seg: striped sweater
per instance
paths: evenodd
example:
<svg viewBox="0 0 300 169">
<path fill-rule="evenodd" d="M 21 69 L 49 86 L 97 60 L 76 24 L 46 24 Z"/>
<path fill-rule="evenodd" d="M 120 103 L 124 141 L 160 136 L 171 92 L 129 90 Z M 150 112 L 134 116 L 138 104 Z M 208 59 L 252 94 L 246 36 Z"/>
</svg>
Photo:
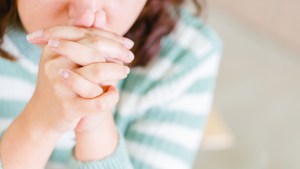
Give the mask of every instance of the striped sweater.
<svg viewBox="0 0 300 169">
<path fill-rule="evenodd" d="M 119 82 L 120 98 L 114 112 L 114 117 L 119 133 L 119 141 L 116 149 L 111 155 L 103 159 L 86 162 L 76 160 L 72 152 L 75 145 L 75 131 L 66 132 L 57 143 L 46 165 L 46 169 L 191 169 L 201 142 L 206 121 L 210 111 L 222 48 L 222 44 L 216 33 L 201 20 L 182 8 L 180 15 L 180 19 L 174 31 L 162 39 L 160 53 L 146 67 L 133 67 L 127 78 Z M 18 57 L 18 61 L 12 62 L 0 57 L 0 137 L 14 119 L 23 109 L 32 95 L 36 85 L 39 57 L 42 51 L 39 47 L 26 42 L 26 32 L 21 28 L 10 26 L 4 36 L 3 48 Z"/>
</svg>

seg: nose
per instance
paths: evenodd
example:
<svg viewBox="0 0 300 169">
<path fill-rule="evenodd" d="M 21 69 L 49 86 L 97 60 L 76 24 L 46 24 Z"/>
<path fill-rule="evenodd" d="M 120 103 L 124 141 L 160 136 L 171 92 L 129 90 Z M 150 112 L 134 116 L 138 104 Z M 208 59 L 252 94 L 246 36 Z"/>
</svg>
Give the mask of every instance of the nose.
<svg viewBox="0 0 300 169">
<path fill-rule="evenodd" d="M 83 27 L 99 27 L 105 24 L 106 20 L 106 16 L 104 11 L 102 5 L 99 0 L 70 0 L 68 15 L 69 13 L 69 25 L 71 25 Z"/>
<path fill-rule="evenodd" d="M 71 0 L 70 3 L 70 14 L 71 16 L 75 16 L 83 12 L 88 9 L 95 12 L 97 5 L 97 0 Z"/>
</svg>

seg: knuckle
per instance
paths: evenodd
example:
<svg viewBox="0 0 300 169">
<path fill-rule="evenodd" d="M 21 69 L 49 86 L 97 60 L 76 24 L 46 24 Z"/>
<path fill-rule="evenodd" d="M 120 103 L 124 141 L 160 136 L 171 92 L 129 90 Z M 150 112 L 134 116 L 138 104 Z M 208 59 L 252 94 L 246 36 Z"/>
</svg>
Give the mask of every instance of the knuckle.
<svg viewBox="0 0 300 169">
<path fill-rule="evenodd" d="M 95 103 L 95 111 L 98 111 L 96 112 L 101 111 L 105 110 L 105 104 L 103 102 L 99 101 L 98 101 L 96 102 Z"/>
<path fill-rule="evenodd" d="M 105 58 L 101 55 L 100 51 L 99 51 L 96 49 L 92 49 L 91 52 L 90 56 L 92 56 L 88 58 L 90 62 L 105 62 L 106 61 Z"/>
<path fill-rule="evenodd" d="M 49 28 L 44 30 L 44 35 L 49 38 L 50 37 L 54 36 L 57 31 L 59 28 L 57 27 L 51 27 Z"/>
<path fill-rule="evenodd" d="M 95 88 L 89 88 L 87 91 L 87 95 L 92 98 L 97 97 L 100 93 L 100 91 L 98 90 L 93 89 Z"/>
<path fill-rule="evenodd" d="M 100 32 L 102 31 L 94 28 L 88 28 L 86 29 L 89 36 L 90 35 L 92 37 L 98 34 L 98 33 L 102 33 Z"/>
<path fill-rule="evenodd" d="M 117 40 L 122 43 L 124 42 L 124 38 L 120 36 L 116 35 L 114 35 Z"/>
<path fill-rule="evenodd" d="M 82 90 L 82 86 L 80 86 L 81 83 L 80 82 L 76 76 L 69 75 L 68 79 L 66 80 L 65 81 L 66 84 L 67 82 L 68 86 L 77 91 L 81 91 Z"/>
<path fill-rule="evenodd" d="M 113 92 L 114 97 L 116 102 L 118 102 L 120 98 L 120 97 L 119 93 L 115 91 L 116 92 Z"/>
<path fill-rule="evenodd" d="M 58 81 L 55 81 L 52 85 L 52 86 L 54 90 L 54 92 L 58 91 L 60 89 L 60 85 Z"/>
<path fill-rule="evenodd" d="M 117 34 L 118 33 L 110 32 L 111 36 L 116 40 L 120 42 L 123 42 L 124 41 L 123 37 Z"/>
<path fill-rule="evenodd" d="M 51 72 L 53 72 L 52 69 L 53 71 L 53 66 L 52 61 L 48 61 L 44 63 L 43 69 L 46 75 L 49 76 L 50 76 Z"/>
<path fill-rule="evenodd" d="M 61 90 L 62 84 L 58 81 L 60 80 L 55 80 L 52 84 L 52 89 L 53 87 L 54 95 L 55 93 L 57 97 L 58 96 L 59 99 L 61 95 Z"/>
<path fill-rule="evenodd" d="M 87 29 L 81 27 L 77 27 L 75 28 L 79 30 L 77 32 L 83 37 L 84 37 L 90 36 L 90 31 Z"/>
<path fill-rule="evenodd" d="M 105 42 L 103 38 L 95 38 L 93 44 L 94 42 L 94 44 L 96 48 L 99 52 L 100 53 L 104 52 L 103 51 L 103 45 Z"/>
<path fill-rule="evenodd" d="M 103 38 L 102 37 L 94 36 L 92 37 L 90 38 L 92 39 L 90 39 L 92 43 L 96 45 L 98 47 L 100 47 L 103 43 Z"/>
<path fill-rule="evenodd" d="M 114 98 L 114 104 L 116 104 L 119 100 L 120 98 L 118 94 L 116 94 Z"/>
<path fill-rule="evenodd" d="M 61 107 L 62 111 L 64 114 L 68 114 L 68 113 L 70 109 L 69 104 L 66 102 L 61 102 Z"/>
<path fill-rule="evenodd" d="M 100 78 L 104 76 L 104 72 L 101 65 L 99 64 L 93 64 L 92 68 L 92 72 L 96 78 Z"/>
<path fill-rule="evenodd" d="M 89 43 L 91 43 L 91 46 L 100 53 L 102 49 L 103 43 L 103 39 L 99 37 L 95 36 L 93 36 L 89 38 Z"/>
<path fill-rule="evenodd" d="M 123 45 L 117 42 L 115 42 L 115 46 L 118 48 L 120 53 L 118 54 L 127 55 L 128 55 L 128 49 Z"/>
<path fill-rule="evenodd" d="M 91 52 L 92 57 L 97 58 L 101 57 L 100 56 L 100 51 L 99 51 L 95 49 L 94 48 Z"/>
<path fill-rule="evenodd" d="M 69 103 L 65 101 L 63 103 L 62 101 L 62 106 L 61 106 L 63 118 L 66 119 L 70 119 L 71 121 L 72 117 L 72 113 L 73 114 L 75 113 L 73 112 L 71 107 Z"/>
<path fill-rule="evenodd" d="M 90 38 L 90 42 L 92 45 L 94 50 L 93 51 L 93 56 L 100 56 L 102 53 L 102 48 L 104 40 L 100 37 L 98 37 L 94 36 Z"/>
</svg>

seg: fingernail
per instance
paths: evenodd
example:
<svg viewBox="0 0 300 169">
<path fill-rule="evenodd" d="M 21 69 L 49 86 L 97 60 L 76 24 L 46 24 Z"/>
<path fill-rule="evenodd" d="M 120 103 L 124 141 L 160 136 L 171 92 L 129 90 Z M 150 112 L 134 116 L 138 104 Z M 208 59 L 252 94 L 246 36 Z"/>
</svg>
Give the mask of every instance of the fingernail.
<svg viewBox="0 0 300 169">
<path fill-rule="evenodd" d="M 59 76 L 60 74 L 62 78 L 67 79 L 69 76 L 69 72 L 65 71 L 64 69 L 60 69 L 59 72 Z"/>
<path fill-rule="evenodd" d="M 57 40 L 49 40 L 48 43 L 49 46 L 55 48 L 57 48 L 59 46 L 60 42 Z"/>
<path fill-rule="evenodd" d="M 28 41 L 33 40 L 37 38 L 42 37 L 43 33 L 43 30 L 39 30 L 37 31 L 36 31 L 27 35 L 26 34 L 26 38 Z"/>
<path fill-rule="evenodd" d="M 134 42 L 131 40 L 127 38 L 124 38 L 124 44 L 127 48 L 131 49 L 134 45 Z"/>
<path fill-rule="evenodd" d="M 129 57 L 131 61 L 134 59 L 134 55 L 130 50 L 129 52 Z"/>
</svg>

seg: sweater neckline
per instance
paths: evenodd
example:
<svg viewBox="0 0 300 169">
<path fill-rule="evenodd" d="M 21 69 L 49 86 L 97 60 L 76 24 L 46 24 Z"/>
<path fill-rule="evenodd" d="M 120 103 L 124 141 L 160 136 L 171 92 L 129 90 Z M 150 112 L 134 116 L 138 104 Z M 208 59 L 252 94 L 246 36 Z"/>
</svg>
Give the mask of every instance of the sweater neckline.
<svg viewBox="0 0 300 169">
<path fill-rule="evenodd" d="M 37 45 L 29 43 L 26 38 L 27 33 L 23 27 L 18 24 L 14 23 L 10 23 L 7 28 L 5 32 L 5 33 L 18 50 L 21 55 L 22 56 L 17 56 L 20 57 L 26 58 L 28 59 L 36 65 L 38 65 L 39 64 L 40 56 L 42 52 L 42 49 Z"/>
</svg>

